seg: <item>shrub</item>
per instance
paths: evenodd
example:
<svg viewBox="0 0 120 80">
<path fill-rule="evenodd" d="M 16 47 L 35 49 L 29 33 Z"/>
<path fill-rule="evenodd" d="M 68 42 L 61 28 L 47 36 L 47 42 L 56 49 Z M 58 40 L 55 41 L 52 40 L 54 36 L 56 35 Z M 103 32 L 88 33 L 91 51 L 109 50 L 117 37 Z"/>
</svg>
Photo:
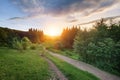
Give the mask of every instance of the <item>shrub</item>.
<svg viewBox="0 0 120 80">
<path fill-rule="evenodd" d="M 33 43 L 30 47 L 30 49 L 35 50 L 36 50 L 37 46 L 34 44 Z"/>
<path fill-rule="evenodd" d="M 26 37 L 25 36 L 22 40 L 15 37 L 14 39 L 13 37 L 12 46 L 13 48 L 19 50 L 27 50 L 25 49 L 29 48 L 30 44 L 31 46 L 31 41 Z"/>
<path fill-rule="evenodd" d="M 63 50 L 64 48 L 64 44 L 63 46 L 62 42 L 58 41 L 54 44 L 54 48 L 57 49 Z"/>
<path fill-rule="evenodd" d="M 15 49 L 19 50 L 23 50 L 23 48 L 21 42 L 22 41 L 17 40 L 19 39 L 15 37 L 14 39 L 13 37 L 12 47 Z"/>
<path fill-rule="evenodd" d="M 27 37 L 23 37 L 22 40 L 21 39 L 23 49 L 26 50 L 28 47 L 29 49 L 30 44 L 31 46 L 31 42 Z"/>
</svg>

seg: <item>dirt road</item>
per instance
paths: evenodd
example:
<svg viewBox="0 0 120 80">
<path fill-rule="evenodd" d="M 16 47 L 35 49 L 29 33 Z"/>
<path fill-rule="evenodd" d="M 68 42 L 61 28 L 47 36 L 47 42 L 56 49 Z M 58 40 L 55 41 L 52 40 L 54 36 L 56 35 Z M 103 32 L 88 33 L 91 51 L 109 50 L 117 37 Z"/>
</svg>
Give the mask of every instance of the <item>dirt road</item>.
<svg viewBox="0 0 120 80">
<path fill-rule="evenodd" d="M 48 62 L 49 67 L 53 74 L 52 73 L 52 78 L 49 80 L 68 80 L 63 74 L 52 61 L 46 57 L 42 57 Z"/>
<path fill-rule="evenodd" d="M 90 73 L 91 73 L 96 76 L 102 80 L 120 80 L 120 77 L 116 76 L 101 70 L 93 66 L 80 61 L 75 60 L 62 55 L 53 53 L 53 52 L 48 51 L 50 54 L 63 60 L 69 63 L 82 70 L 87 71 Z"/>
</svg>

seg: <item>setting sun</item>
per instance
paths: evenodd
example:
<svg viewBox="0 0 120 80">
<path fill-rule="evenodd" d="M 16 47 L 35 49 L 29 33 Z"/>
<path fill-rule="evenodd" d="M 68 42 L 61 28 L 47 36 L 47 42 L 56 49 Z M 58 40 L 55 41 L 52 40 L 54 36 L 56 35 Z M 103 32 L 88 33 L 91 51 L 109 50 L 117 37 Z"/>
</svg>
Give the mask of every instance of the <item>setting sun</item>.
<svg viewBox="0 0 120 80">
<path fill-rule="evenodd" d="M 48 32 L 50 36 L 57 36 L 58 34 L 58 32 L 56 30 L 52 29 Z"/>
<path fill-rule="evenodd" d="M 45 30 L 45 34 L 51 36 L 59 36 L 61 33 L 61 29 L 58 28 L 60 27 L 50 27 Z"/>
</svg>

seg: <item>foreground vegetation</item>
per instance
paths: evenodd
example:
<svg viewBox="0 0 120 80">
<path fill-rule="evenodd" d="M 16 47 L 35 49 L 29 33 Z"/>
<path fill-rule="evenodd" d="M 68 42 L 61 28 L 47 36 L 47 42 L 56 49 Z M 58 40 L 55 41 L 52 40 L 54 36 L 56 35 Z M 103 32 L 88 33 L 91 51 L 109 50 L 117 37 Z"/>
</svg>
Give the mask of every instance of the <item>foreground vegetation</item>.
<svg viewBox="0 0 120 80">
<path fill-rule="evenodd" d="M 49 71 L 49 67 L 47 63 L 44 59 L 45 58 L 40 57 L 41 52 L 42 53 L 45 53 L 42 47 L 43 46 L 37 46 L 39 47 L 34 50 L 29 50 L 31 49 L 23 50 L 22 52 L 18 50 L 12 49 L 5 47 L 0 47 L 0 56 L 1 54 L 0 59 L 0 80 L 49 80 L 51 76 L 51 72 Z M 57 66 L 66 76 L 69 80 L 74 80 L 72 79 L 79 80 L 100 80 L 91 74 L 87 72 L 80 70 L 69 64 L 48 54 L 46 54 L 48 58 L 50 58 Z"/>
<path fill-rule="evenodd" d="M 97 23 L 94 27 L 94 29 L 92 29 L 89 31 L 83 30 L 85 31 L 80 30 L 78 33 L 75 38 L 74 45 L 73 44 L 74 50 L 75 50 L 77 54 L 78 52 L 81 58 L 80 59 L 85 62 L 93 65 L 99 68 L 115 74 L 120 76 L 120 59 L 119 61 L 120 57 L 120 23 L 116 24 L 111 24 L 109 25 L 105 24 L 104 20 L 101 20 L 101 21 Z"/>
<path fill-rule="evenodd" d="M 47 62 L 42 58 L 39 55 L 39 54 L 41 50 L 42 49 L 31 50 L 27 49 L 29 50 L 25 50 L 21 52 L 17 50 L 11 49 L 4 47 L 1 48 L 0 46 L 0 80 L 49 80 L 50 74 Z"/>
<path fill-rule="evenodd" d="M 100 80 L 98 78 L 91 74 L 85 71 L 83 71 L 75 67 L 68 63 L 63 61 L 64 60 L 59 59 L 48 54 L 47 53 L 47 57 L 53 61 L 56 65 L 63 73 L 69 80 Z"/>
</svg>

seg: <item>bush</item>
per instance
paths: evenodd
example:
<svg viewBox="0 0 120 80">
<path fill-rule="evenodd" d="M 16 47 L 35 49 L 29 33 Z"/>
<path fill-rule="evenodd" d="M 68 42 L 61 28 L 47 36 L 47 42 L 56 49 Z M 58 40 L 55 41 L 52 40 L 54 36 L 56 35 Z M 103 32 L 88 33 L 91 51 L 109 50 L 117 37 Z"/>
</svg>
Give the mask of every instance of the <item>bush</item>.
<svg viewBox="0 0 120 80">
<path fill-rule="evenodd" d="M 30 49 L 35 50 L 36 50 L 37 46 L 34 44 L 33 43 L 30 47 Z"/>
<path fill-rule="evenodd" d="M 29 47 L 31 44 L 30 40 L 26 37 L 25 37 L 21 40 L 15 37 L 14 39 L 13 37 L 12 46 L 13 48 L 19 50 L 26 50 L 28 47 L 29 49 Z"/>
<path fill-rule="evenodd" d="M 57 49 L 63 50 L 64 48 L 64 44 L 63 46 L 62 42 L 58 41 L 54 44 L 54 48 Z"/>
<path fill-rule="evenodd" d="M 93 43 L 90 43 L 88 46 L 87 50 L 86 51 L 86 56 L 88 57 L 84 58 L 86 62 L 95 64 L 96 66 L 108 71 L 115 71 L 113 72 L 118 71 L 120 70 L 120 68 L 118 66 L 120 65 L 119 56 L 120 58 L 120 47 L 119 43 L 115 43 L 111 38 L 107 38 L 102 41 L 100 42 L 95 43 L 97 44 Z M 119 48 L 117 48 L 118 46 Z"/>
<path fill-rule="evenodd" d="M 22 46 L 25 51 L 28 47 L 29 49 L 30 44 L 31 46 L 31 42 L 27 37 L 23 37 L 22 41 L 21 39 L 22 43 Z"/>
<path fill-rule="evenodd" d="M 17 39 L 19 38 L 13 38 L 12 47 L 15 49 L 19 50 L 23 50 L 23 48 L 21 43 L 22 42 Z"/>
</svg>

